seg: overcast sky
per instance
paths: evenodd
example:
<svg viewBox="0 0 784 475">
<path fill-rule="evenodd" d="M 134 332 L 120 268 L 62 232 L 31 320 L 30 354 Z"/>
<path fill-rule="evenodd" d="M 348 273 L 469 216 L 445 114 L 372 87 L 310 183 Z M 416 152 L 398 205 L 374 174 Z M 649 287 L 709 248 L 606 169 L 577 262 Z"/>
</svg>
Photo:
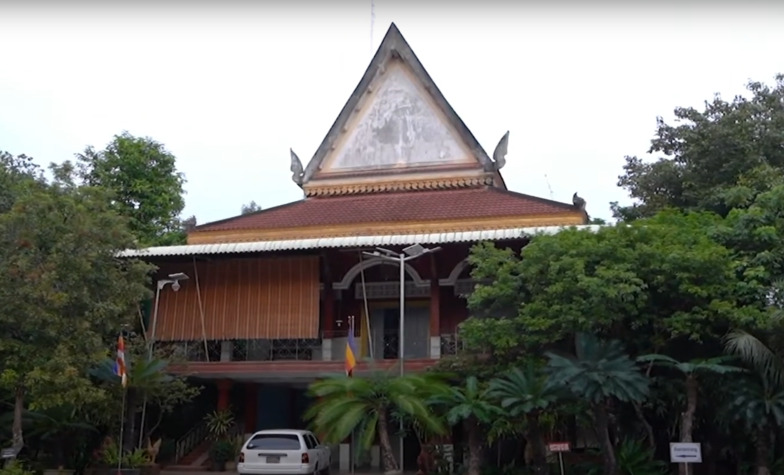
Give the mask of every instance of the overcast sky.
<svg viewBox="0 0 784 475">
<path fill-rule="evenodd" d="M 675 106 L 699 106 L 717 92 L 728 98 L 743 91 L 749 78 L 772 83 L 775 73 L 784 71 L 784 7 L 752 3 L 733 7 L 694 1 L 678 6 L 661 1 L 631 8 L 624 2 L 575 4 L 557 1 L 536 3 L 486 0 L 471 2 L 376 0 L 371 47 L 371 1 L 267 1 L 59 2 L 26 1 L 0 3 L 0 149 L 34 156 L 41 164 L 68 159 L 88 145 L 101 147 L 123 130 L 160 141 L 178 157 L 178 167 L 188 178 L 185 215 L 195 214 L 201 223 L 237 215 L 242 204 L 253 200 L 266 208 L 302 198 L 301 190 L 290 180 L 289 146 L 306 162 L 314 153 L 362 75 L 391 21 L 395 22 L 440 89 L 489 154 L 505 131 L 511 130 L 507 165 L 502 171 L 509 189 L 568 202 L 575 190 L 585 197 L 590 215 L 609 218 L 608 201 L 627 202 L 626 193 L 615 186 L 625 155 L 646 155 L 658 115 L 669 119 Z"/>
</svg>

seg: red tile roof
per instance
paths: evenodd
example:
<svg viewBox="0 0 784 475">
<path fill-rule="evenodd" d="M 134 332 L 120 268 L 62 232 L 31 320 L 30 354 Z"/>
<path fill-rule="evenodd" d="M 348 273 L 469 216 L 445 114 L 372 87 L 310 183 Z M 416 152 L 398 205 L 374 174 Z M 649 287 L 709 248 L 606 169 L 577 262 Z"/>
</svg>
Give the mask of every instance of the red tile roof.
<svg viewBox="0 0 784 475">
<path fill-rule="evenodd" d="M 326 197 L 312 197 L 254 213 L 205 224 L 195 228 L 193 232 L 251 229 L 266 229 L 357 224 L 461 219 L 542 215 L 578 211 L 573 205 L 489 187 L 465 189 L 428 191 L 414 191 Z"/>
</svg>

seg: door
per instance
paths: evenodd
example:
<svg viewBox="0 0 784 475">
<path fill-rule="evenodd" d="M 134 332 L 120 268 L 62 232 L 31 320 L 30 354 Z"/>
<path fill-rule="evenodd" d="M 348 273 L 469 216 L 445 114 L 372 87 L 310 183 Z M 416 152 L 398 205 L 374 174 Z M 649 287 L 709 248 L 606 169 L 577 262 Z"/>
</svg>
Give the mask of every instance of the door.
<svg viewBox="0 0 784 475">
<path fill-rule="evenodd" d="M 374 359 L 398 359 L 400 342 L 399 337 L 400 320 L 399 307 L 372 309 L 370 319 L 373 353 Z M 405 359 L 424 358 L 429 357 L 429 308 L 408 306 L 405 313 L 404 354 Z"/>
</svg>

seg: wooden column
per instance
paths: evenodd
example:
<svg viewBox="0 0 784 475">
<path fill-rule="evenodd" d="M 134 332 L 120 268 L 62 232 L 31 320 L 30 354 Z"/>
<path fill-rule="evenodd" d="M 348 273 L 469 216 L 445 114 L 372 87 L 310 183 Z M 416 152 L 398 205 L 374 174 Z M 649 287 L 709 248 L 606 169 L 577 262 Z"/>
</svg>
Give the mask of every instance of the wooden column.
<svg viewBox="0 0 784 475">
<path fill-rule="evenodd" d="M 437 278 L 433 278 L 430 283 L 430 336 L 433 337 L 440 336 L 440 286 Z"/>
<path fill-rule="evenodd" d="M 334 292 L 331 281 L 324 282 L 323 321 L 323 326 L 324 338 L 333 338 L 335 329 L 334 300 Z"/>
<path fill-rule="evenodd" d="M 233 383 L 229 380 L 219 380 L 217 383 L 218 393 L 217 410 L 220 411 L 228 409 L 230 404 L 230 390 Z"/>
<path fill-rule="evenodd" d="M 258 414 L 258 383 L 248 383 L 245 387 L 245 427 L 244 429 L 245 433 L 253 433 L 256 429 Z"/>
</svg>

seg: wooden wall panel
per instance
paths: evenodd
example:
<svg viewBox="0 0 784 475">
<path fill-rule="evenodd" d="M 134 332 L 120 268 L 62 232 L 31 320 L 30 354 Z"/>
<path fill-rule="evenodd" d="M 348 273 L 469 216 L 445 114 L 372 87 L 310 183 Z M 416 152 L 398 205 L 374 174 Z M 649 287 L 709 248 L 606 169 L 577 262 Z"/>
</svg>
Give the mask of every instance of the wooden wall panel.
<svg viewBox="0 0 784 475">
<path fill-rule="evenodd" d="M 202 262 L 160 265 L 159 278 L 165 278 L 169 273 L 183 272 L 190 276 L 177 293 L 168 285 L 161 291 L 158 314 L 156 340 L 169 341 L 200 340 L 206 336 L 206 340 L 247 339 L 317 338 L 319 329 L 319 258 L 315 256 L 304 257 L 231 259 Z"/>
</svg>

